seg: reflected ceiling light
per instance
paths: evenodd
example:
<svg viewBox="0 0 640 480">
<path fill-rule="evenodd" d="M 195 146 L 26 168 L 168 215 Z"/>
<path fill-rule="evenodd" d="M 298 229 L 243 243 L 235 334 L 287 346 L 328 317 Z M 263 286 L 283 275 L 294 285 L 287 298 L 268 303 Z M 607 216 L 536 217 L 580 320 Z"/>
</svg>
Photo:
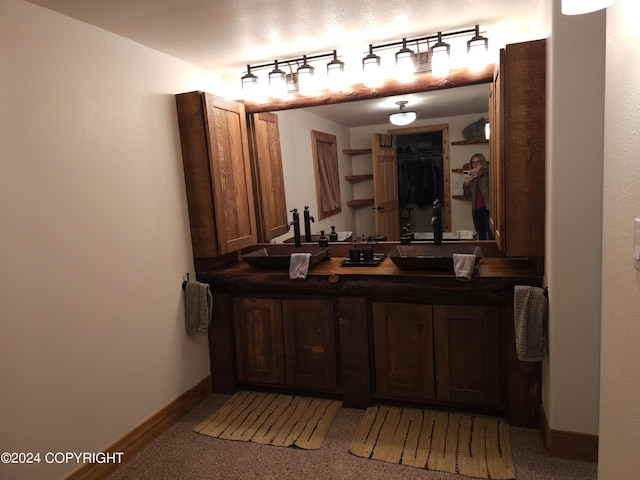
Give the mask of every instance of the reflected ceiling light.
<svg viewBox="0 0 640 480">
<path fill-rule="evenodd" d="M 475 36 L 467 42 L 467 47 L 469 59 L 469 69 L 473 71 L 477 71 L 485 68 L 488 63 L 488 39 L 480 35 L 479 30 L 479 25 L 475 25 Z"/>
<path fill-rule="evenodd" d="M 403 39 L 402 43 L 402 47 L 396 54 L 396 78 L 401 83 L 408 83 L 413 81 L 415 72 L 414 57 L 414 51 L 406 47 L 406 39 Z"/>
<path fill-rule="evenodd" d="M 438 41 L 431 48 L 432 74 L 439 77 L 448 75 L 450 72 L 450 45 L 442 41 L 442 36 L 441 32 L 438 32 Z"/>
<path fill-rule="evenodd" d="M 406 101 L 400 101 L 395 103 L 399 106 L 400 111 L 395 113 L 389 114 L 389 121 L 393 124 L 399 126 L 404 126 L 409 124 L 416 120 L 417 115 L 415 111 L 405 111 L 405 107 L 408 102 Z"/>
<path fill-rule="evenodd" d="M 297 69 L 298 89 L 298 94 L 305 96 L 310 96 L 316 93 L 314 78 L 314 68 L 307 63 L 307 58 L 305 54 L 303 57 L 303 64 Z"/>
<path fill-rule="evenodd" d="M 490 138 L 490 124 L 491 123 L 487 122 L 484 127 L 485 139 L 489 140 Z"/>
<path fill-rule="evenodd" d="M 344 62 L 338 60 L 337 56 L 337 52 L 335 49 L 333 52 L 334 59 L 327 64 L 327 86 L 330 91 L 334 92 L 338 92 L 342 91 L 345 87 L 344 70 Z"/>
<path fill-rule="evenodd" d="M 614 4 L 616 0 L 562 0 L 561 7 L 561 11 L 563 15 L 579 15 L 594 12 L 606 8 Z"/>
<path fill-rule="evenodd" d="M 250 65 L 247 65 L 247 74 L 241 78 L 241 82 L 243 94 L 244 99 L 248 101 L 256 101 L 258 94 L 258 77 L 251 73 L 251 69 Z"/>
<path fill-rule="evenodd" d="M 268 74 L 269 82 L 269 93 L 271 97 L 281 99 L 285 98 L 287 95 L 287 87 L 286 76 L 285 72 L 278 68 L 278 62 L 277 59 L 274 63 L 274 69 Z"/>
<path fill-rule="evenodd" d="M 379 56 L 373 53 L 373 47 L 370 43 L 369 48 L 369 54 L 363 58 L 362 63 L 363 63 L 364 85 L 370 88 L 376 87 L 382 85 L 382 78 L 380 66 L 381 61 Z"/>
</svg>

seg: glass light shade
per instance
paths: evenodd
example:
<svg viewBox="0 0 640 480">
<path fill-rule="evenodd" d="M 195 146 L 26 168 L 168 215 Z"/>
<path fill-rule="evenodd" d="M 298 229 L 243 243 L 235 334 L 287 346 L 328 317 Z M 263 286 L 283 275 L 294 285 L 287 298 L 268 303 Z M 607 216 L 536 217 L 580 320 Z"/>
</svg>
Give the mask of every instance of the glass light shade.
<svg viewBox="0 0 640 480">
<path fill-rule="evenodd" d="M 479 34 L 479 26 L 475 25 L 476 32 L 474 37 L 467 42 L 467 47 L 469 60 L 469 64 L 468 68 L 473 71 L 477 71 L 486 67 L 488 63 L 488 39 Z"/>
<path fill-rule="evenodd" d="M 408 83 L 414 80 L 415 67 L 414 62 L 414 52 L 406 47 L 406 42 L 403 38 L 403 48 L 396 53 L 396 78 L 401 83 Z"/>
<path fill-rule="evenodd" d="M 257 101 L 259 95 L 258 88 L 258 77 L 251 73 L 249 64 L 247 67 L 247 74 L 242 77 L 241 80 L 242 89 L 244 100 L 252 102 Z"/>
<path fill-rule="evenodd" d="M 327 64 L 327 86 L 330 91 L 335 92 L 339 92 L 343 90 L 345 86 L 344 73 L 344 62 L 337 59 L 337 53 L 334 49 L 334 59 Z"/>
<path fill-rule="evenodd" d="M 608 7 L 615 3 L 616 0 L 562 0 L 561 7 L 561 11 L 563 15 L 577 15 L 589 13 L 597 11 Z"/>
<path fill-rule="evenodd" d="M 450 45 L 441 41 L 441 35 L 439 32 L 438 37 L 438 41 L 431 49 L 432 59 L 431 57 L 432 67 L 432 74 L 439 77 L 446 76 L 450 73 Z"/>
<path fill-rule="evenodd" d="M 404 112 L 394 113 L 389 115 L 389 121 L 393 124 L 399 126 L 404 126 L 409 124 L 416 120 L 416 112 L 412 111 L 408 111 Z"/>
<path fill-rule="evenodd" d="M 314 73 L 315 68 L 307 64 L 305 55 L 303 58 L 303 64 L 297 69 L 298 89 L 298 94 L 305 96 L 309 96 L 314 95 L 316 90 L 315 86 Z"/>
<path fill-rule="evenodd" d="M 490 139 L 490 125 L 487 121 L 487 123 L 485 123 L 484 129 L 485 135 L 485 139 Z"/>
<path fill-rule="evenodd" d="M 363 58 L 363 67 L 364 85 L 369 88 L 377 87 L 382 84 L 382 78 L 380 66 L 381 61 L 379 56 L 374 54 L 373 51 L 372 45 L 369 45 L 369 54 Z"/>
<path fill-rule="evenodd" d="M 278 63 L 276 60 L 274 70 L 271 71 L 268 76 L 269 78 L 269 94 L 272 98 L 276 98 L 281 99 L 287 97 L 287 87 L 286 76 L 285 72 L 278 68 Z"/>
<path fill-rule="evenodd" d="M 404 126 L 409 124 L 416 120 L 417 115 L 415 111 L 405 111 L 405 105 L 409 102 L 405 101 L 400 101 L 395 104 L 399 105 L 400 111 L 395 113 L 389 114 L 389 121 L 393 124 L 399 126 Z"/>
</svg>

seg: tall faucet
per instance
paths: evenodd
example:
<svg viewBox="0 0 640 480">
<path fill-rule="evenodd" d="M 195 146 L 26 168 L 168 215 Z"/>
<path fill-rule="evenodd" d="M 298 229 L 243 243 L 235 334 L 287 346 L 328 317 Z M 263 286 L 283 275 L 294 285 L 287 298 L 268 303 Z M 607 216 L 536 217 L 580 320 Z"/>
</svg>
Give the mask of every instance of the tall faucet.
<svg viewBox="0 0 640 480">
<path fill-rule="evenodd" d="M 315 221 L 314 217 L 310 216 L 309 206 L 305 206 L 304 209 L 304 217 L 305 237 L 305 241 L 307 242 L 311 242 L 311 227 L 310 223 Z"/>
<path fill-rule="evenodd" d="M 431 224 L 433 226 L 434 236 L 434 244 L 439 246 L 442 242 L 443 235 L 442 228 L 442 218 L 441 205 L 439 199 L 436 199 L 433 203 L 432 209 L 433 213 Z"/>
<path fill-rule="evenodd" d="M 297 208 L 295 208 L 289 212 L 293 212 L 293 220 L 287 225 L 288 229 L 293 225 L 294 229 L 294 237 L 295 247 L 301 247 L 301 239 L 299 219 L 299 214 Z"/>
</svg>

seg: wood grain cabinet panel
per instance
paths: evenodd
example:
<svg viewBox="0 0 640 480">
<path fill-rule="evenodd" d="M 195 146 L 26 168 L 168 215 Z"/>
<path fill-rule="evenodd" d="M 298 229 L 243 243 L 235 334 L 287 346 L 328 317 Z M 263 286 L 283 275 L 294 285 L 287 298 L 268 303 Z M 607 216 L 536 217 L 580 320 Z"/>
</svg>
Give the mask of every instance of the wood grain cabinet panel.
<svg viewBox="0 0 640 480">
<path fill-rule="evenodd" d="M 325 391 L 334 391 L 338 388 L 336 360 L 337 356 L 336 347 L 336 333 L 333 304 L 332 300 L 318 299 L 283 299 L 282 304 L 284 344 L 285 348 L 286 370 L 287 384 L 297 387 L 309 387 L 321 389 Z"/>
<path fill-rule="evenodd" d="M 236 297 L 234 301 L 234 319 L 237 369 L 239 383 L 268 384 L 311 389 L 327 392 L 338 392 L 336 318 L 333 301 L 324 299 L 287 299 Z"/>
<path fill-rule="evenodd" d="M 380 396 L 417 400 L 431 400 L 435 398 L 432 316 L 432 306 L 428 305 L 374 302 L 372 305 L 376 394 Z"/>
<path fill-rule="evenodd" d="M 281 303 L 279 299 L 247 298 L 234 298 L 234 316 L 236 353 L 238 376 L 239 382 L 282 384 L 286 383 L 282 326 Z"/>
<path fill-rule="evenodd" d="M 488 306 L 468 306 L 434 305 L 434 339 L 436 374 L 436 397 L 440 401 L 479 405 L 500 408 L 505 404 L 502 388 L 505 369 L 501 361 L 503 354 L 501 346 L 500 323 L 500 311 L 498 307 Z"/>
<path fill-rule="evenodd" d="M 204 92 L 190 92 L 176 95 L 176 102 L 183 160 L 194 259 L 216 257 L 257 244 L 256 224 L 246 120 L 243 105 Z"/>
<path fill-rule="evenodd" d="M 251 157 L 258 235 L 258 242 L 266 242 L 287 232 L 288 223 L 279 129 L 277 114 L 265 113 L 249 115 L 249 126 Z"/>
<path fill-rule="evenodd" d="M 546 142 L 545 138 L 546 92 L 546 40 L 509 44 L 501 51 L 499 63 L 496 67 L 490 100 L 491 139 L 490 144 L 490 178 L 492 182 L 492 195 L 496 198 L 490 199 L 490 216 L 499 249 L 509 256 L 543 256 L 545 235 L 545 158 Z"/>
</svg>

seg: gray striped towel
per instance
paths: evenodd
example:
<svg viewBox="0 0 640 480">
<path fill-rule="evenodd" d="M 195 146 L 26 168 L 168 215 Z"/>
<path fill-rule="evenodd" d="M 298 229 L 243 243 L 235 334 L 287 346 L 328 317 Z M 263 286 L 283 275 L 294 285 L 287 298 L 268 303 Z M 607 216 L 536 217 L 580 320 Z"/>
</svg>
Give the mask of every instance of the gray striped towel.
<svg viewBox="0 0 640 480">
<path fill-rule="evenodd" d="M 514 312 L 515 334 L 516 350 L 517 356 L 520 361 L 531 362 L 537 362 L 542 361 L 545 351 L 545 345 L 544 324 L 546 319 L 547 309 L 547 299 L 542 288 L 527 286 L 515 286 L 514 293 Z"/>
<path fill-rule="evenodd" d="M 185 326 L 188 334 L 197 334 L 206 335 L 212 318 L 212 310 L 213 304 L 212 295 L 208 284 L 195 281 L 190 281 L 186 283 L 185 294 Z"/>
</svg>

